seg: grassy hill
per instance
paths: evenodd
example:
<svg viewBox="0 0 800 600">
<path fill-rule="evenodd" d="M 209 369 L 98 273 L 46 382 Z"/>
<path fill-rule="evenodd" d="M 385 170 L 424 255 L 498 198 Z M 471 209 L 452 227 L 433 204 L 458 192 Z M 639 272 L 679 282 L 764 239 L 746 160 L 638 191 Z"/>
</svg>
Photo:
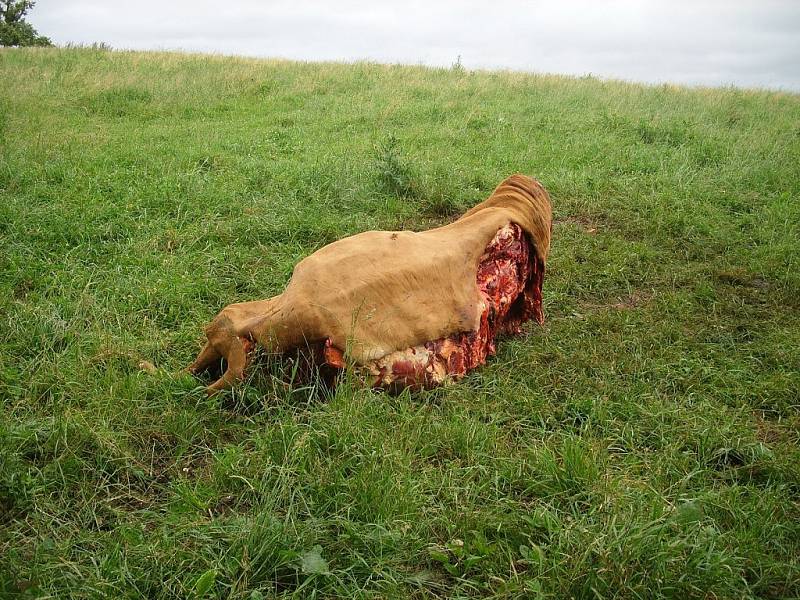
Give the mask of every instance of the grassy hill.
<svg viewBox="0 0 800 600">
<path fill-rule="evenodd" d="M 398 66 L 319 64 L 83 49 L 0 50 L 0 582 L 0 595 L 103 597 L 360 597 L 780 598 L 800 594 L 800 96 L 760 91 L 650 87 L 593 79 Z M 551 192 L 556 217 L 552 256 L 544 286 L 546 324 L 502 343 L 489 365 L 446 390 L 394 397 L 345 384 L 330 398 L 313 386 L 282 385 L 279 367 L 263 363 L 251 381 L 228 396 L 206 399 L 196 379 L 175 375 L 198 351 L 203 325 L 226 303 L 267 297 L 282 289 L 296 261 L 336 238 L 369 229 L 420 229 L 444 222 L 485 197 L 501 179 L 517 170 L 538 177 Z"/>
</svg>

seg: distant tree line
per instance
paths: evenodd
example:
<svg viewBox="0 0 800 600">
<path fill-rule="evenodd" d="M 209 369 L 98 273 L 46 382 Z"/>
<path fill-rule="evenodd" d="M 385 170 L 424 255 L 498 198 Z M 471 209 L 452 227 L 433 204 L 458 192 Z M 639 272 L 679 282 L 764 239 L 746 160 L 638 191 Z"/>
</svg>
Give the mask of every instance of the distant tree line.
<svg viewBox="0 0 800 600">
<path fill-rule="evenodd" d="M 0 46 L 52 46 L 52 42 L 48 37 L 40 35 L 24 18 L 26 14 L 35 4 L 35 0 L 0 0 Z"/>
</svg>

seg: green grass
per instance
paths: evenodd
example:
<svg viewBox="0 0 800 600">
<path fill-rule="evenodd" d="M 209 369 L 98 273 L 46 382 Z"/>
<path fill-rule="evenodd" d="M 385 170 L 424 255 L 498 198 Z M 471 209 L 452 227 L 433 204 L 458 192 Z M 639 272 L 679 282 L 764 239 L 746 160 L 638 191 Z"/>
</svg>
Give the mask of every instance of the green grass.
<svg viewBox="0 0 800 600">
<path fill-rule="evenodd" d="M 83 49 L 0 50 L 0 596 L 59 597 L 535 598 L 779 598 L 800 596 L 800 96 L 762 91 L 644 86 L 593 79 L 365 64 L 317 64 Z M 296 261 L 336 238 L 370 229 L 429 228 L 483 199 L 500 180 L 517 170 L 538 177 L 551 193 L 556 217 L 545 291 L 546 325 L 502 342 L 491 364 L 445 390 L 395 397 L 345 384 L 328 397 L 314 386 L 282 385 L 280 368 L 264 364 L 232 395 L 207 399 L 195 379 L 175 375 L 199 350 L 203 325 L 227 303 L 267 297 L 282 290 Z M 153 374 L 139 368 L 141 360 L 157 365 Z"/>
</svg>

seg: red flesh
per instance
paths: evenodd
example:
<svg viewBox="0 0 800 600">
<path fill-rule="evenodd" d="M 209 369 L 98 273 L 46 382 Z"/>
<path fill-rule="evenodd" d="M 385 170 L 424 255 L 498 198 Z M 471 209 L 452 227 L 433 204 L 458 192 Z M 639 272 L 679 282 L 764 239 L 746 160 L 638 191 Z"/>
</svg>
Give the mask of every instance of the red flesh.
<svg viewBox="0 0 800 600">
<path fill-rule="evenodd" d="M 481 315 L 477 331 L 464 332 L 426 343 L 392 355 L 388 363 L 384 360 L 375 362 L 376 386 L 396 388 L 411 387 L 415 389 L 433 387 L 442 381 L 442 373 L 451 378 L 459 379 L 469 371 L 485 363 L 487 357 L 496 353 L 495 338 L 500 333 L 520 333 L 522 323 L 531 318 L 542 324 L 541 289 L 544 270 L 521 227 L 512 223 L 499 231 L 487 247 L 479 264 L 476 282 L 485 307 Z M 328 357 L 329 342 L 326 346 L 326 360 Z"/>
</svg>

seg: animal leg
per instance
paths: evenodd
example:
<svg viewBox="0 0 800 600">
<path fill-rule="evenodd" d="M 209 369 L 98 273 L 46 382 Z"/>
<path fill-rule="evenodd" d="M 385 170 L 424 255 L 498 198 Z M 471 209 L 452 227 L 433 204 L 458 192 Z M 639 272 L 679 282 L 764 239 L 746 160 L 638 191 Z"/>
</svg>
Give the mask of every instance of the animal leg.
<svg viewBox="0 0 800 600">
<path fill-rule="evenodd" d="M 188 370 L 193 373 L 201 372 L 219 363 L 220 359 L 225 359 L 226 369 L 220 378 L 207 388 L 209 395 L 228 388 L 244 377 L 244 373 L 249 363 L 249 357 L 258 342 L 273 347 L 269 335 L 259 336 L 258 332 L 271 329 L 270 325 L 275 322 L 278 311 L 276 304 L 278 296 L 267 300 L 233 304 L 225 307 L 213 320 L 205 330 L 208 342 Z"/>
<path fill-rule="evenodd" d="M 221 391 L 229 388 L 238 381 L 242 379 L 248 362 L 248 351 L 252 346 L 248 341 L 235 336 L 231 336 L 217 343 L 217 346 L 226 359 L 227 367 L 223 375 L 206 389 L 209 396 Z"/>
<path fill-rule="evenodd" d="M 214 364 L 219 362 L 222 356 L 210 342 L 207 342 L 195 360 L 187 369 L 188 372 L 192 374 L 199 374 L 211 368 Z"/>
</svg>

